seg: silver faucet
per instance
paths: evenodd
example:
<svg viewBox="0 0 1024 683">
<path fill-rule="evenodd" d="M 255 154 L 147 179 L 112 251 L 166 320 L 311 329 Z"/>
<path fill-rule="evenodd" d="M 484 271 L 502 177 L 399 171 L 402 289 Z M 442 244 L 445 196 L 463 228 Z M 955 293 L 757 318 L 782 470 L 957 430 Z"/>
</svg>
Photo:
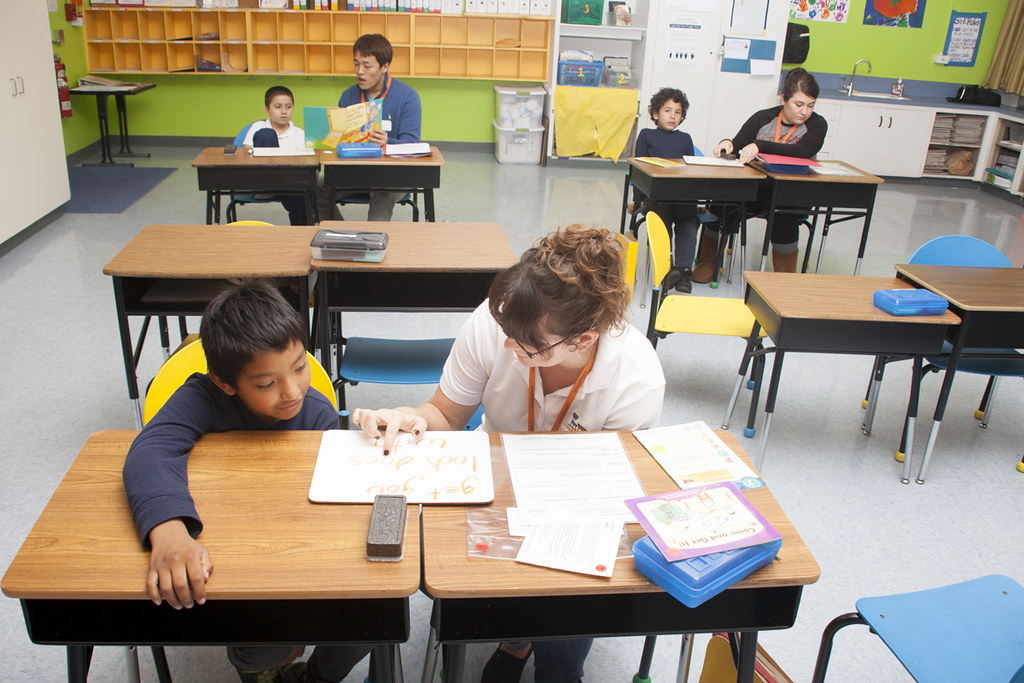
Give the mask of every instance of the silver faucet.
<svg viewBox="0 0 1024 683">
<path fill-rule="evenodd" d="M 866 59 L 860 59 L 855 62 L 848 87 L 847 92 L 848 96 L 852 96 L 854 92 L 854 81 L 856 74 L 858 65 L 863 62 L 866 62 L 867 64 L 868 73 L 871 73 L 872 67 L 870 61 Z"/>
</svg>

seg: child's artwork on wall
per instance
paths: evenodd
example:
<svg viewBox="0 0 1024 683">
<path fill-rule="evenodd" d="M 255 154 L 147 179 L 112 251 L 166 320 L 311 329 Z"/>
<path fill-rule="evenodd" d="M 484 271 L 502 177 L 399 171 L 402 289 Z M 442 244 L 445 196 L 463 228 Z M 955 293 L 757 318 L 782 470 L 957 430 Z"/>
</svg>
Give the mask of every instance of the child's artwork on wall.
<svg viewBox="0 0 1024 683">
<path fill-rule="evenodd" d="M 848 0 L 791 0 L 790 13 L 790 20 L 802 20 L 823 21 L 833 23 L 846 23 L 850 4 Z"/>
<path fill-rule="evenodd" d="M 925 10 L 926 0 L 866 0 L 863 25 L 921 28 Z"/>
</svg>

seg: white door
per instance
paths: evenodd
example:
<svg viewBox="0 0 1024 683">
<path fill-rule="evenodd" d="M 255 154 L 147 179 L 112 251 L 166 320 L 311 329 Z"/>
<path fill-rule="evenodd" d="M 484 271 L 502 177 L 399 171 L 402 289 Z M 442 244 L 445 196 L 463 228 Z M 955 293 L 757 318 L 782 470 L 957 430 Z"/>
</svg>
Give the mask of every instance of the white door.
<svg viewBox="0 0 1024 683">
<path fill-rule="evenodd" d="M 46 4 L 38 0 L 0 3 L 0 119 L 9 133 L 0 149 L 0 201 L 4 214 L 0 224 L 0 242 L 9 238 L 68 201 L 70 195 L 51 46 Z"/>
</svg>

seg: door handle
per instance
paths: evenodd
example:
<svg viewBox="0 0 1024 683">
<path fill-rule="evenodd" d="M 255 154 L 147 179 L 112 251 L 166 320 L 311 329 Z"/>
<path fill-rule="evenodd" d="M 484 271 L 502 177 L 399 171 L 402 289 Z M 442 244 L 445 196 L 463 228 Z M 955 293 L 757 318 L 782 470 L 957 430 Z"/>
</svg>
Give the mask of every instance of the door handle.
<svg viewBox="0 0 1024 683">
<path fill-rule="evenodd" d="M 25 92 L 23 78 L 20 76 L 18 76 L 17 79 L 19 87 L 18 92 L 19 95 L 24 93 Z"/>
<path fill-rule="evenodd" d="M 17 84 L 15 79 L 13 78 L 9 78 L 12 88 L 12 97 L 16 97 L 18 95 Z"/>
</svg>

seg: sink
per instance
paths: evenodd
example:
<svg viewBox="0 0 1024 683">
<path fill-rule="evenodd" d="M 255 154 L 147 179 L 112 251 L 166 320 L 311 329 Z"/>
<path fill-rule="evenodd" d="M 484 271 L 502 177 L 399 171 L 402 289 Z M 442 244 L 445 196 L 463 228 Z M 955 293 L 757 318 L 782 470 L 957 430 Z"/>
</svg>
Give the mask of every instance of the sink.
<svg viewBox="0 0 1024 683">
<path fill-rule="evenodd" d="M 898 100 L 905 101 L 911 99 L 907 97 L 894 95 L 890 93 L 883 93 L 859 91 L 854 91 L 849 95 L 856 97 L 879 99 Z"/>
</svg>

